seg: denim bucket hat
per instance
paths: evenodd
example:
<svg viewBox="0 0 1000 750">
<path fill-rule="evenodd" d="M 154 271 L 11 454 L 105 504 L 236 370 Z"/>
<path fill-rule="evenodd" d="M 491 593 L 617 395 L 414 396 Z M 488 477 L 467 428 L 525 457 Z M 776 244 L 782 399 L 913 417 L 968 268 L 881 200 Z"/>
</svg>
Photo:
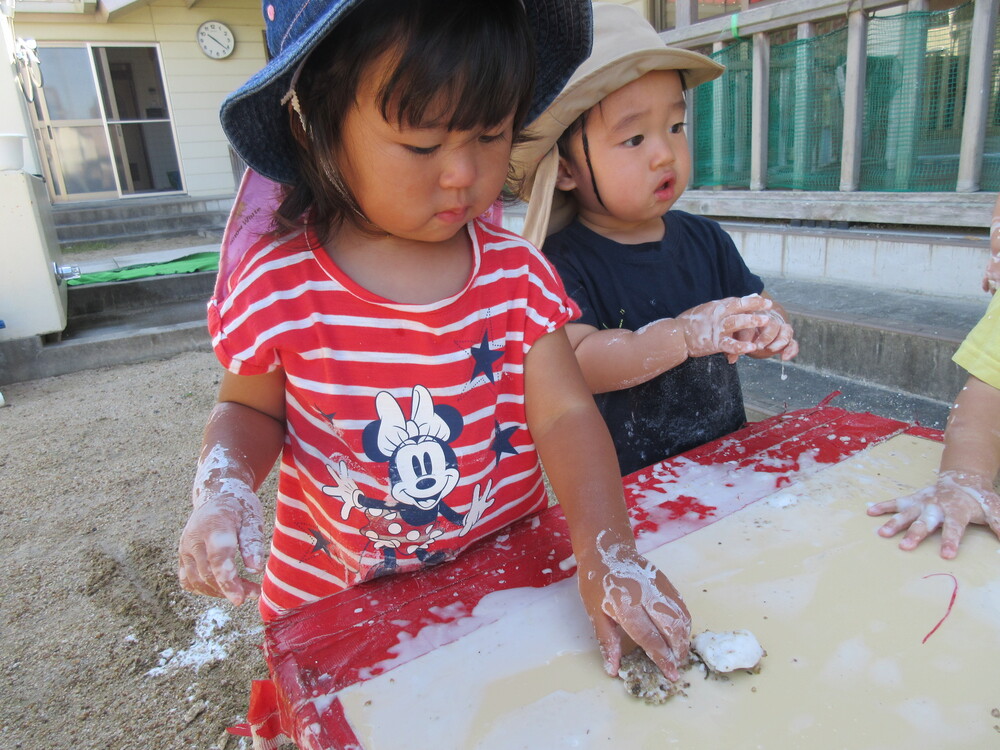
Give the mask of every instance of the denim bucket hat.
<svg viewBox="0 0 1000 750">
<path fill-rule="evenodd" d="M 250 167 L 263 176 L 282 183 L 293 183 L 297 178 L 292 137 L 287 121 L 287 111 L 282 101 L 300 64 L 328 33 L 349 11 L 365 0 L 262 0 L 267 45 L 273 58 L 243 85 L 224 100 L 220 114 L 223 129 L 234 149 Z M 590 54 L 592 38 L 591 0 L 523 0 L 529 25 L 533 32 L 536 54 L 537 77 L 533 101 L 528 114 L 528 123 L 539 116 L 560 91 L 575 69 Z"/>
<path fill-rule="evenodd" d="M 526 129 L 529 139 L 514 148 L 512 159 L 520 184 L 520 197 L 528 203 L 524 229 L 520 233 L 539 248 L 547 236 L 568 225 L 577 213 L 574 198 L 555 187 L 559 160 L 557 141 L 566 129 L 580 116 L 614 92 L 654 70 L 677 70 L 682 72 L 685 89 L 689 89 L 723 75 L 725 67 L 705 55 L 689 50 L 667 46 L 656 31 L 637 11 L 627 6 L 596 1 L 593 5 L 594 40 L 592 54 L 573 73 L 565 87 L 542 114 Z"/>
</svg>

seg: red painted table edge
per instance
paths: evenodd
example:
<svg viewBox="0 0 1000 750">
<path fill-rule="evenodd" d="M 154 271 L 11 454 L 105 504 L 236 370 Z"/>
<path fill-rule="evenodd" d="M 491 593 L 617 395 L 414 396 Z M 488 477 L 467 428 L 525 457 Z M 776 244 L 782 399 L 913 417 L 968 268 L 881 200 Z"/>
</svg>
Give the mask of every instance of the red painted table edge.
<svg viewBox="0 0 1000 750">
<path fill-rule="evenodd" d="M 538 534 L 561 539 L 561 559 L 572 555 L 561 509 L 553 505 L 534 517 L 516 522 L 508 531 L 475 544 L 456 561 L 413 574 L 377 579 L 302 607 L 266 625 L 264 653 L 275 686 L 283 727 L 293 727 L 294 738 L 302 750 L 363 750 L 349 726 L 338 699 L 326 702 L 321 716 L 314 699 L 363 680 L 360 669 L 343 663 L 341 672 L 328 678 L 315 654 L 350 640 L 361 628 L 370 641 L 377 628 L 363 604 L 384 596 L 385 589 L 392 588 L 402 604 L 388 612 L 380 610 L 382 622 L 394 619 L 400 610 L 419 598 L 445 598 L 454 587 L 464 587 L 474 580 L 478 596 L 509 588 L 548 585 L 573 575 L 574 567 L 561 568 L 550 556 L 542 559 L 530 552 L 547 545 L 530 545 L 530 540 Z M 943 431 L 862 412 L 852 412 L 822 404 L 815 407 L 784 413 L 755 422 L 730 435 L 622 478 L 632 512 L 635 498 L 654 468 L 666 468 L 680 460 L 706 464 L 751 460 L 761 454 L 745 457 L 747 447 L 757 445 L 765 453 L 813 430 L 828 431 L 834 427 L 850 435 L 862 434 L 856 442 L 829 441 L 835 454 L 822 463 L 835 463 L 901 433 L 942 442 Z M 414 627 L 435 623 L 435 616 L 428 612 Z M 497 572 L 497 557 L 503 561 L 503 579 Z M 325 623 L 340 621 L 335 631 Z"/>
</svg>

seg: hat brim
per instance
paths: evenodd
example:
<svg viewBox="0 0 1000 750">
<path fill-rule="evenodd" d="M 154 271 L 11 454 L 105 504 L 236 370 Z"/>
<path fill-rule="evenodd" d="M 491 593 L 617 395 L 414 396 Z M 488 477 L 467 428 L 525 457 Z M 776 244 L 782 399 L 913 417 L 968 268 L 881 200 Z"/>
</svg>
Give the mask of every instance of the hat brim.
<svg viewBox="0 0 1000 750">
<path fill-rule="evenodd" d="M 289 125 L 287 109 L 282 103 L 298 66 L 349 10 L 364 0 L 340 0 L 333 3 L 300 37 L 290 44 L 223 102 L 220 112 L 222 127 L 234 150 L 256 172 L 274 181 L 290 184 L 298 180 L 294 142 Z M 592 42 L 592 23 L 591 0 L 525 0 L 525 9 L 534 38 L 537 74 L 534 97 L 528 115 L 528 122 L 534 121 L 558 94 L 578 66 L 590 54 Z"/>
</svg>

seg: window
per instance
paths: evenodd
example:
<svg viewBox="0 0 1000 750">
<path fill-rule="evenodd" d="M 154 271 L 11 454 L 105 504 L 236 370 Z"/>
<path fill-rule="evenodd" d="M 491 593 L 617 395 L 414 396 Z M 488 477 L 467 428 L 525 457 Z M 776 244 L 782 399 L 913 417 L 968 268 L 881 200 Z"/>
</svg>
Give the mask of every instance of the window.
<svg viewBox="0 0 1000 750">
<path fill-rule="evenodd" d="M 721 15 L 725 15 L 745 10 L 754 5 L 760 3 L 776 2 L 778 0 L 695 0 L 691 9 L 692 23 L 702 20 L 706 20 Z M 684 17 L 684 8 L 687 0 L 649 0 L 649 18 L 652 25 L 660 31 L 677 27 L 677 16 Z M 680 12 L 677 5 L 681 6 Z"/>
<path fill-rule="evenodd" d="M 183 189 L 175 138 L 156 46 L 42 46 L 37 49 L 45 83 L 35 100 L 33 112 L 38 142 L 53 201 L 96 199 L 179 191 Z"/>
</svg>

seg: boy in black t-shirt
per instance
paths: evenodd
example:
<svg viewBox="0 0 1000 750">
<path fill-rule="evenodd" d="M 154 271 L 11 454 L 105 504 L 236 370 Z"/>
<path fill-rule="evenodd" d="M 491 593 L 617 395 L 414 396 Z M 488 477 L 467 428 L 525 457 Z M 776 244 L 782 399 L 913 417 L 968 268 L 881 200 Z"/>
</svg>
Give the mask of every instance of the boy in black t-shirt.
<svg viewBox="0 0 1000 750">
<path fill-rule="evenodd" d="M 524 234 L 554 262 L 571 296 L 581 306 L 582 316 L 566 327 L 581 367 L 613 435 L 623 475 L 734 431 L 746 421 L 735 361 L 739 355 L 792 359 L 799 349 L 781 307 L 764 295 L 761 279 L 749 271 L 728 234 L 714 221 L 670 209 L 687 186 L 692 162 L 684 130 L 684 89 L 719 76 L 724 68 L 702 54 L 666 47 L 642 16 L 625 6 L 594 3 L 594 49 L 544 115 L 530 128 L 528 141 L 513 155 L 525 198 L 530 198 Z"/>
</svg>

